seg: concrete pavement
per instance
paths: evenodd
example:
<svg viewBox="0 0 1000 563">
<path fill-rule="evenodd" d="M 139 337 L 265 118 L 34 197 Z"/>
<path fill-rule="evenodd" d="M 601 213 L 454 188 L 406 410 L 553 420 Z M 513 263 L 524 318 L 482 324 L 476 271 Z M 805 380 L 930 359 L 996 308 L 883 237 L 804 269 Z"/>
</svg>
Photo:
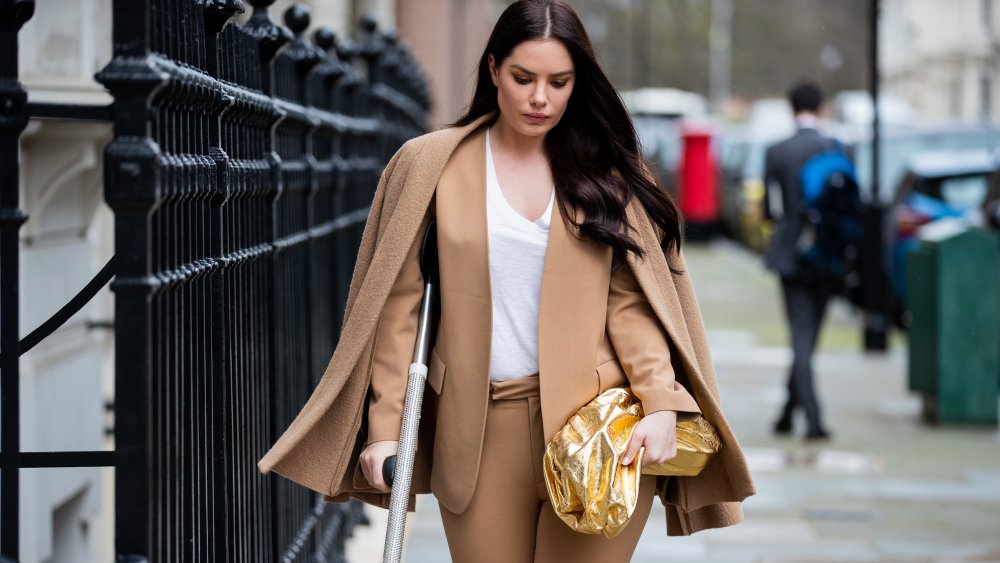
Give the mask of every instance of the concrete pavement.
<svg viewBox="0 0 1000 563">
<path fill-rule="evenodd" d="M 889 354 L 872 356 L 861 354 L 859 321 L 841 301 L 830 308 L 814 364 L 820 396 L 834 440 L 810 445 L 797 438 L 775 438 L 769 431 L 784 396 L 784 377 L 790 359 L 778 285 L 761 267 L 758 258 L 730 244 L 721 242 L 705 246 L 688 245 L 685 251 L 705 319 L 726 413 L 748 455 L 759 493 L 745 502 L 746 522 L 730 528 L 707 531 L 683 538 L 666 537 L 662 509 L 656 502 L 633 562 L 910 561 L 919 562 L 1000 561 L 1000 435 L 995 428 L 929 427 L 919 420 L 920 399 L 906 391 L 906 355 L 904 339 L 894 338 Z M 421 496 L 416 514 L 410 516 L 405 562 L 448 562 L 449 558 L 434 498 Z M 349 545 L 348 557 L 351 562 L 381 561 L 385 511 L 369 508 L 373 526 L 359 531 Z"/>
</svg>

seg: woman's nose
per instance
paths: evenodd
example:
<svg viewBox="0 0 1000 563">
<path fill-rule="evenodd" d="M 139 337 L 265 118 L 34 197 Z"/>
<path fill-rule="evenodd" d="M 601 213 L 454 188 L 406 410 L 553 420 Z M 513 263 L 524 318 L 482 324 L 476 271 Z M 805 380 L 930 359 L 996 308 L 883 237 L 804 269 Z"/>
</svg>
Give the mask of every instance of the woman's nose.
<svg viewBox="0 0 1000 563">
<path fill-rule="evenodd" d="M 545 83 L 540 83 L 533 91 L 530 100 L 531 106 L 542 107 L 547 103 L 547 97 L 545 93 Z"/>
</svg>

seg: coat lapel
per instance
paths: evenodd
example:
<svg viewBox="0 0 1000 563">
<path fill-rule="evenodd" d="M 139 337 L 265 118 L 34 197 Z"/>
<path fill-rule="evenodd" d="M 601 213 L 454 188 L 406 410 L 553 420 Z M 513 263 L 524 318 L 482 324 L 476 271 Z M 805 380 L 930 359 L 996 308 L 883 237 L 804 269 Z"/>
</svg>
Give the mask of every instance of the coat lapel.
<svg viewBox="0 0 1000 563">
<path fill-rule="evenodd" d="M 354 340 L 360 345 L 351 347 L 348 362 L 354 362 L 360 353 L 362 344 L 367 340 L 374 328 L 393 282 L 401 267 L 411 243 L 415 238 L 424 215 L 433 197 L 440 175 L 457 145 L 482 124 L 492 118 L 493 114 L 486 114 L 467 126 L 446 129 L 424 136 L 424 146 L 415 148 L 409 162 L 400 163 L 400 168 L 406 171 L 391 181 L 399 185 L 405 184 L 405 189 L 398 188 L 386 190 L 394 194 L 399 193 L 398 200 L 393 207 L 391 200 L 385 203 L 392 209 L 389 217 L 379 219 L 380 224 L 371 260 L 367 265 L 356 292 L 357 298 L 347 315 L 344 328 L 364 327 Z M 434 142 L 426 138 L 432 135 L 440 135 L 447 138 L 446 142 Z M 432 147 L 433 154 L 424 154 L 428 145 Z"/>
<path fill-rule="evenodd" d="M 678 297 L 665 256 L 659 250 L 658 239 L 649 219 L 637 198 L 633 198 L 628 207 L 628 219 L 636 228 L 641 248 L 646 249 L 647 255 L 641 259 L 636 259 L 633 254 L 628 254 L 628 262 L 649 303 L 676 347 L 688 371 L 688 380 L 701 379 L 702 377 L 690 334 L 684 321 L 685 311 Z M 683 275 L 691 275 L 688 271 Z"/>
</svg>

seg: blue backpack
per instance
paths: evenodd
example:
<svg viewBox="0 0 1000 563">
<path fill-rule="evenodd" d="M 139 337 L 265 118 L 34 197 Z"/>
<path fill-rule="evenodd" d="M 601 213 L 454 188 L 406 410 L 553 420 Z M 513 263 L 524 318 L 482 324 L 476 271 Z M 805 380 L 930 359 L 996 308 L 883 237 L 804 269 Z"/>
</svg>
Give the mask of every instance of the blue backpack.
<svg viewBox="0 0 1000 563">
<path fill-rule="evenodd" d="M 861 203 L 855 168 L 840 144 L 834 141 L 831 148 L 812 157 L 801 167 L 800 176 L 802 190 L 803 232 L 799 240 L 800 264 L 805 271 L 842 281 L 854 270 L 863 233 L 863 207 Z"/>
</svg>

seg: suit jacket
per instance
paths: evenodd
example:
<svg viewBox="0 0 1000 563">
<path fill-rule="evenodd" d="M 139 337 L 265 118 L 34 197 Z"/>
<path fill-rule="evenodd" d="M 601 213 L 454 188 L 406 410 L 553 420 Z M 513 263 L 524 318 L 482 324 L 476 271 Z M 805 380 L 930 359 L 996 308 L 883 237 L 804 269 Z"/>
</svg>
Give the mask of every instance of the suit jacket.
<svg viewBox="0 0 1000 563">
<path fill-rule="evenodd" d="M 764 213 L 769 219 L 776 220 L 774 232 L 765 252 L 765 265 L 783 276 L 793 276 L 799 273 L 799 252 L 798 243 L 803 227 L 803 217 L 800 211 L 802 190 L 799 175 L 802 167 L 811 157 L 829 148 L 831 141 L 812 128 L 802 127 L 791 137 L 768 148 L 765 155 L 764 192 Z M 781 215 L 776 217 L 771 213 L 771 187 L 776 185 L 780 187 L 781 201 Z"/>
<path fill-rule="evenodd" d="M 492 114 L 464 127 L 446 129 L 410 140 L 390 161 L 379 184 L 355 268 L 341 339 L 323 377 L 301 413 L 259 463 L 262 472 L 276 471 L 339 502 L 351 496 L 385 507 L 390 496 L 373 489 L 361 475 L 357 456 L 368 441 L 398 438 L 398 411 L 415 333 L 416 308 L 421 288 L 417 263 L 418 242 L 432 214 L 437 217 L 441 274 L 441 318 L 429 368 L 427 401 L 411 492 L 434 492 L 444 507 L 459 513 L 467 506 L 475 486 L 487 404 L 491 309 L 485 214 L 484 125 L 496 117 Z M 647 258 L 629 257 L 628 266 L 611 275 L 609 248 L 574 237 L 570 227 L 554 208 L 542 283 L 539 317 L 539 361 L 543 430 L 548 440 L 570 416 L 601 390 L 630 380 L 648 412 L 664 409 L 703 413 L 723 437 L 723 451 L 697 478 L 659 479 L 658 492 L 668 507 L 668 533 L 676 535 L 736 523 L 743 517 L 739 502 L 755 492 L 741 450 L 722 413 L 697 304 L 687 273 L 673 274 L 669 269 L 686 270 L 679 252 L 666 256 L 659 250 L 659 236 L 636 199 L 627 209 Z M 371 393 L 371 413 L 365 413 Z"/>
</svg>

